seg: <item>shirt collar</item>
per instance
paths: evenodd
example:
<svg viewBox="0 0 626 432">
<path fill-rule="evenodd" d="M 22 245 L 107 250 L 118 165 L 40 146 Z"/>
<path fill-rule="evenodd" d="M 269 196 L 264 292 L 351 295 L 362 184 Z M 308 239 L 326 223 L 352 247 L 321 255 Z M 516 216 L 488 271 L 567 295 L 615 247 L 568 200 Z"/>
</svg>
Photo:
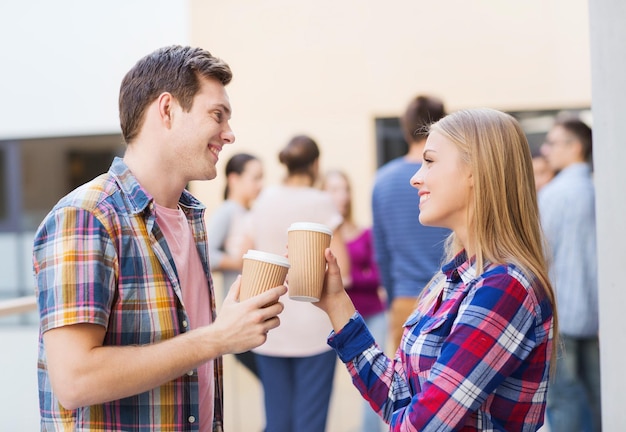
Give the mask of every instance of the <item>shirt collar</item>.
<svg viewBox="0 0 626 432">
<path fill-rule="evenodd" d="M 587 175 L 591 172 L 591 168 L 589 164 L 585 162 L 579 162 L 571 165 L 563 169 L 556 175 L 560 178 L 571 177 L 577 177 L 583 175 Z"/>
<path fill-rule="evenodd" d="M 474 256 L 469 259 L 468 260 L 466 251 L 462 250 L 449 262 L 442 267 L 442 271 L 450 282 L 457 283 L 461 281 L 465 284 L 467 284 L 476 277 L 476 260 Z"/>
<path fill-rule="evenodd" d="M 153 198 L 145 189 L 144 190 L 121 157 L 115 157 L 109 170 L 109 172 L 115 179 L 131 207 L 134 213 L 140 213 L 145 211 L 148 206 L 152 203 Z M 184 210 L 188 209 L 190 210 L 201 211 L 205 209 L 205 206 L 186 190 L 184 189 L 178 202 Z"/>
</svg>

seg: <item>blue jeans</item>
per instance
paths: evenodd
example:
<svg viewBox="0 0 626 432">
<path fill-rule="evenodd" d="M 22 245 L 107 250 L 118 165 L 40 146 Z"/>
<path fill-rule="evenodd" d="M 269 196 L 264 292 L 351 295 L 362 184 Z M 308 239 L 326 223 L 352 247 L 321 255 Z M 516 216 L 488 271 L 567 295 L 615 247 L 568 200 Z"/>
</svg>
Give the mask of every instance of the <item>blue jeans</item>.
<svg viewBox="0 0 626 432">
<path fill-rule="evenodd" d="M 589 338 L 576 338 L 568 336 L 559 335 L 563 350 L 558 350 L 555 375 L 549 384 L 547 396 L 547 416 L 550 432 L 601 432 L 601 405 L 599 343 L 597 337 Z"/>
<path fill-rule="evenodd" d="M 335 352 L 331 350 L 318 355 L 307 357 L 275 357 L 256 354 L 256 360 L 264 393 L 266 424 L 265 432 L 325 432 L 337 358 Z"/>
<path fill-rule="evenodd" d="M 382 312 L 377 314 L 369 316 L 364 320 L 371 334 L 381 350 L 385 350 L 388 331 L 388 326 L 386 312 Z M 361 432 L 381 432 L 381 430 L 388 430 L 388 427 L 381 418 L 373 409 L 365 399 L 363 402 L 363 412 L 361 428 Z"/>
</svg>

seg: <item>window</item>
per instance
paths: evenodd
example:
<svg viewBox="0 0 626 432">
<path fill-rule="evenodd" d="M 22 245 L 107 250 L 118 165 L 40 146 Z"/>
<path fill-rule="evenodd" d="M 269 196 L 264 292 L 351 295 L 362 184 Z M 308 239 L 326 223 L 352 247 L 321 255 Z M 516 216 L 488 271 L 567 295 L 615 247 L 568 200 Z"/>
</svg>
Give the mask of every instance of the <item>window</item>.
<svg viewBox="0 0 626 432">
<path fill-rule="evenodd" d="M 400 125 L 400 121 L 398 117 L 392 117 L 388 118 L 379 118 L 375 119 L 376 134 L 377 146 L 377 167 L 381 166 L 393 159 L 400 157 L 406 154 L 408 150 L 408 144 L 405 139 Z"/>
<path fill-rule="evenodd" d="M 533 152 L 537 151 L 543 142 L 546 134 L 551 127 L 557 117 L 568 115 L 577 115 L 591 127 L 591 110 L 587 107 L 580 108 L 537 110 L 513 111 L 507 111 L 519 121 L 527 137 L 531 151 Z M 408 145 L 404 138 L 398 117 L 375 118 L 376 135 L 377 161 L 378 167 L 395 158 L 405 155 L 408 149 Z"/>
</svg>

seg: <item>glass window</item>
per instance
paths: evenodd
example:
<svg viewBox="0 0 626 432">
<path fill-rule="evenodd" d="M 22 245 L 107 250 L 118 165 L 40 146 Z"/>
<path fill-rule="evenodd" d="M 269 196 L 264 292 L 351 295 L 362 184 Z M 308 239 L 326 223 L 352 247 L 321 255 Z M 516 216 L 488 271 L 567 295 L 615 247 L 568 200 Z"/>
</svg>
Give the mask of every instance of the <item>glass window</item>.
<svg viewBox="0 0 626 432">
<path fill-rule="evenodd" d="M 7 191 L 8 187 L 8 170 L 6 164 L 7 160 L 6 155 L 6 151 L 4 147 L 0 146 L 0 225 L 4 222 L 6 222 L 9 216 L 8 205 L 8 195 Z"/>
</svg>

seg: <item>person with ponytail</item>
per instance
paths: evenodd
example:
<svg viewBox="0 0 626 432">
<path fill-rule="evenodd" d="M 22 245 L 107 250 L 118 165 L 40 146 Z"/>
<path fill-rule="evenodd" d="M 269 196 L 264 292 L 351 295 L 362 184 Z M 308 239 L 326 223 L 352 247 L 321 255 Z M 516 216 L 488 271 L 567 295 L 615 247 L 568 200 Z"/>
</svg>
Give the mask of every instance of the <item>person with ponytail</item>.
<svg viewBox="0 0 626 432">
<path fill-rule="evenodd" d="M 285 308 L 280 316 L 282 331 L 270 332 L 265 343 L 254 351 L 264 394 L 265 430 L 269 432 L 316 432 L 325 431 L 332 393 L 335 367 L 337 362 L 336 354 L 326 343 L 326 338 L 332 327 L 326 314 L 304 302 L 284 296 Z M 247 248 L 256 249 L 275 254 L 283 255 L 287 253 L 288 229 L 292 223 L 305 222 L 324 224 L 333 231 L 331 245 L 342 266 L 345 279 L 350 277 L 350 263 L 347 250 L 339 228 L 343 220 L 329 193 L 321 190 L 315 186 L 319 179 L 320 149 L 316 141 L 308 135 L 294 135 L 278 153 L 278 160 L 285 168 L 285 177 L 281 183 L 265 187 L 253 205 L 246 219 Z"/>
<path fill-rule="evenodd" d="M 327 313 L 334 329 L 328 340 L 346 366 L 356 387 L 371 406 L 390 426 L 390 431 L 536 431 L 544 424 L 547 391 L 558 331 L 555 297 L 548 275 L 544 242 L 540 226 L 530 151 L 524 132 L 513 116 L 491 109 L 473 109 L 455 112 L 431 125 L 423 154 L 424 163 L 409 181 L 419 195 L 419 223 L 448 228 L 452 231 L 446 242 L 446 262 L 425 288 L 412 314 L 405 323 L 402 340 L 394 359 L 389 359 L 375 342 L 344 288 L 338 264 L 331 249 L 326 250 L 328 269 L 323 296 L 316 305 Z"/>
<path fill-rule="evenodd" d="M 244 250 L 242 250 L 243 237 L 242 228 L 246 214 L 261 191 L 263 184 L 263 166 L 258 157 L 247 153 L 237 153 L 230 158 L 225 166 L 226 184 L 224 192 L 224 202 L 214 210 L 208 224 L 208 241 L 211 271 L 222 273 L 222 295 L 220 300 L 223 301 L 228 291 L 242 271 Z M 258 373 L 254 353 L 250 351 L 235 354 L 236 359 L 258 379 Z"/>
</svg>

